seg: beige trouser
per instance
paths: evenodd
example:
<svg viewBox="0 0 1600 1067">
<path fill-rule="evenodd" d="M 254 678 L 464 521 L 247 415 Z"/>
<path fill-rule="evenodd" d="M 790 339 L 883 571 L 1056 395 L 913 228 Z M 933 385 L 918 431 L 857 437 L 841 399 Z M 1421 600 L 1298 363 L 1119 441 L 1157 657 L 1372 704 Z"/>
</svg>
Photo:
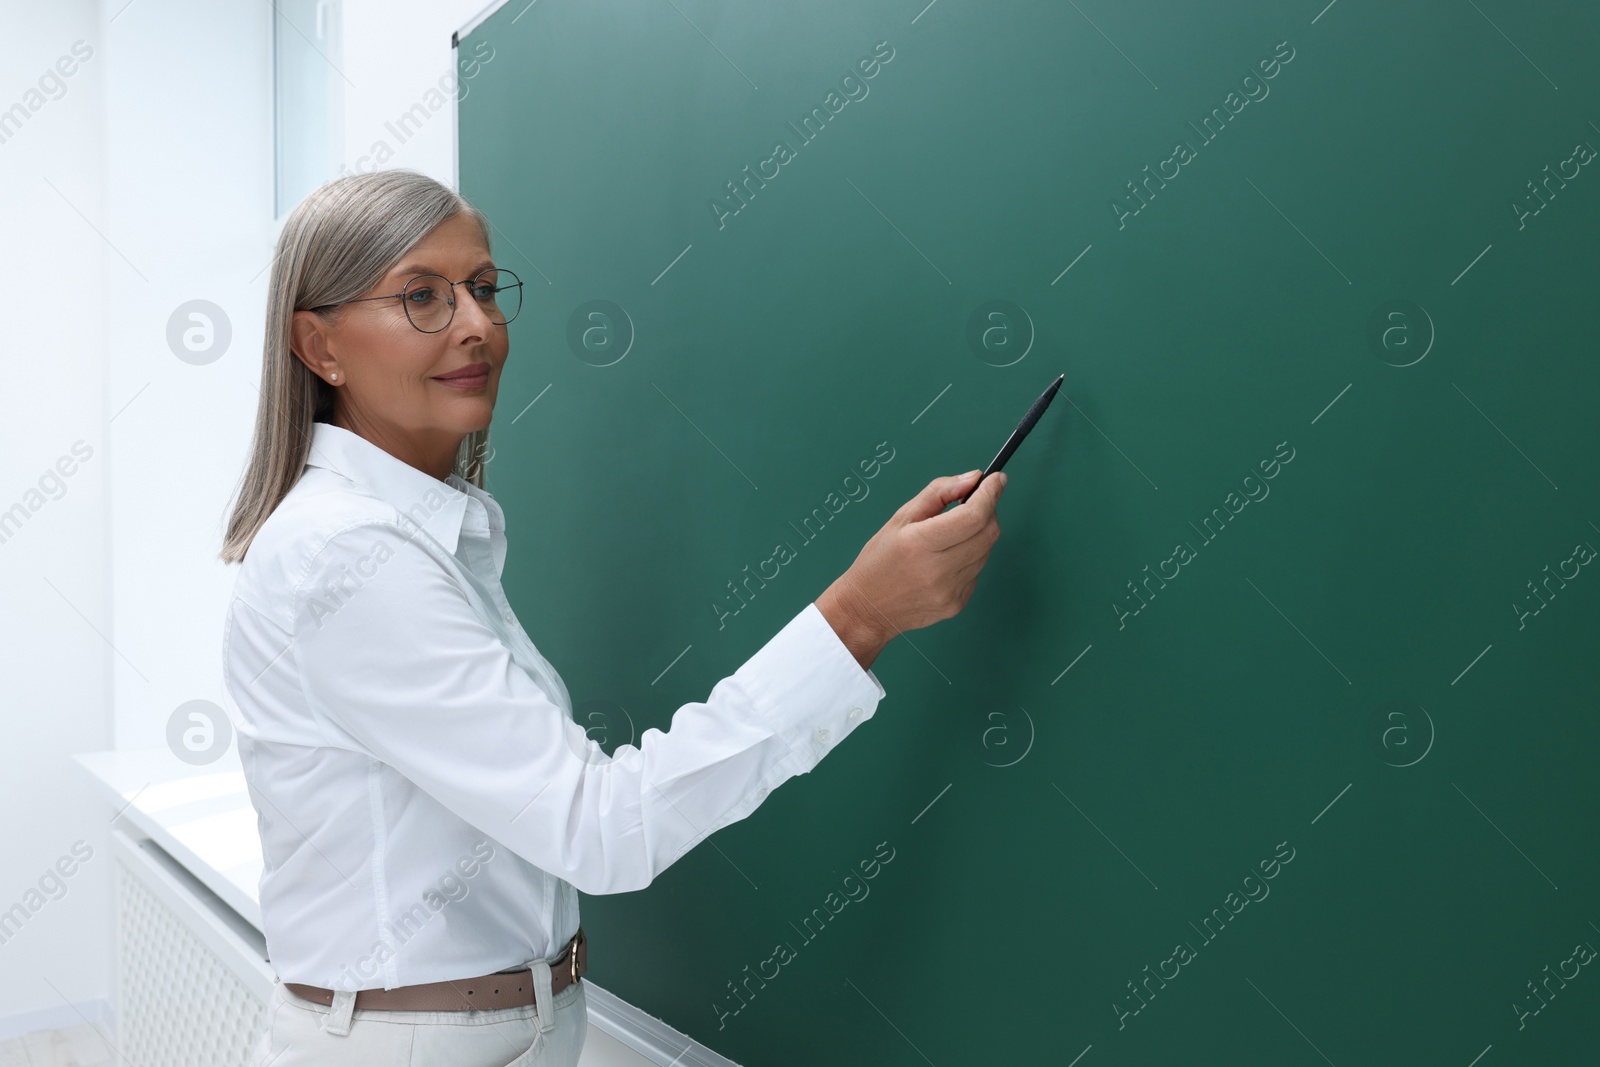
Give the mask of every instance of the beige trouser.
<svg viewBox="0 0 1600 1067">
<path fill-rule="evenodd" d="M 300 998 L 276 982 L 268 1014 L 267 1030 L 255 1052 L 251 1067 L 478 1067 L 576 1067 L 587 1032 L 586 982 L 579 980 L 540 1004 L 483 1011 L 399 1011 L 352 1009 L 351 994 L 337 994 L 333 1007 Z M 536 997 L 543 999 L 549 984 L 535 981 Z M 534 964 L 548 968 L 547 961 Z"/>
</svg>

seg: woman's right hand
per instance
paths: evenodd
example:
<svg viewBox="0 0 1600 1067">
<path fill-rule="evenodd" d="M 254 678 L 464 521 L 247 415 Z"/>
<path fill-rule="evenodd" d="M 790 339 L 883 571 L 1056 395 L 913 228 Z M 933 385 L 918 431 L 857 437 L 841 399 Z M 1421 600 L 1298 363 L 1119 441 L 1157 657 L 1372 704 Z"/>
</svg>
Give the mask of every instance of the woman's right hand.
<svg viewBox="0 0 1600 1067">
<path fill-rule="evenodd" d="M 817 607 L 865 669 L 884 647 L 897 633 L 922 628 L 961 612 L 974 590 L 977 579 L 1000 532 L 995 510 L 1007 478 L 1003 471 L 989 476 L 972 492 L 981 470 L 936 479 L 900 508 L 866 544 L 848 570 L 817 598 Z M 972 491 L 971 499 L 947 512 L 943 508 Z"/>
</svg>

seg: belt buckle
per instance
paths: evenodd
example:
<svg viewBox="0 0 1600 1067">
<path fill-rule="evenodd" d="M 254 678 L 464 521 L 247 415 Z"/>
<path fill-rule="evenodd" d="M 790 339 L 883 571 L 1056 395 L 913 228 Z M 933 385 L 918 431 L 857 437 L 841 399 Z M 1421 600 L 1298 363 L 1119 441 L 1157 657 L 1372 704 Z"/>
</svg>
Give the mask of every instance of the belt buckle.
<svg viewBox="0 0 1600 1067">
<path fill-rule="evenodd" d="M 571 942 L 569 956 L 569 971 L 571 982 L 575 984 L 579 979 L 577 968 L 578 947 L 586 941 L 581 925 Z"/>
</svg>

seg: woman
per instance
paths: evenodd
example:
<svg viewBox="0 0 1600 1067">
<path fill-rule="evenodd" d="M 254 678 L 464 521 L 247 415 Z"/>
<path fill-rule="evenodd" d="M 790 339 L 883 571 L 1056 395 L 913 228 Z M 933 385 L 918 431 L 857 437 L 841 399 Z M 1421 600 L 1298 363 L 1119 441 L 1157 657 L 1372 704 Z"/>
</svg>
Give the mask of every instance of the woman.
<svg viewBox="0 0 1600 1067">
<path fill-rule="evenodd" d="M 576 894 L 639 890 L 707 834 L 747 816 L 781 782 L 806 771 L 872 713 L 884 692 L 869 667 L 893 635 L 952 616 L 964 607 L 999 530 L 994 513 L 1005 477 L 985 479 L 965 505 L 942 512 L 978 482 L 979 471 L 934 480 L 869 540 L 849 569 L 710 695 L 608 757 L 574 720 L 565 685 L 519 627 L 499 582 L 506 546 L 502 509 L 481 486 L 483 450 L 520 300 L 516 277 L 494 266 L 485 219 L 457 193 L 418 173 L 394 170 L 339 178 L 312 193 L 286 219 L 272 270 L 254 447 L 227 530 L 223 559 L 241 563 L 223 637 L 225 689 L 263 846 L 260 910 L 277 982 L 258 1064 L 448 1064 L 452 1067 L 576 1064 L 586 1034 L 585 953 Z"/>
</svg>

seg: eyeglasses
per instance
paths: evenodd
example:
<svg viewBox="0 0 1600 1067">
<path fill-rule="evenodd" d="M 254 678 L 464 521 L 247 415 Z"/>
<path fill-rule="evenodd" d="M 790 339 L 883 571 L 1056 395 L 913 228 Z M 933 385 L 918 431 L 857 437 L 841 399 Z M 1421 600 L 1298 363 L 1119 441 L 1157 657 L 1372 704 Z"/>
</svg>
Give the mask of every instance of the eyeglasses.
<svg viewBox="0 0 1600 1067">
<path fill-rule="evenodd" d="M 522 282 L 511 270 L 495 268 L 481 272 L 473 278 L 453 283 L 439 275 L 425 274 L 410 279 L 400 293 L 320 305 L 309 310 L 320 311 L 352 303 L 399 298 L 409 321 L 418 330 L 425 333 L 438 333 L 450 325 L 456 308 L 454 289 L 455 285 L 466 285 L 492 324 L 507 325 L 520 311 Z"/>
</svg>

